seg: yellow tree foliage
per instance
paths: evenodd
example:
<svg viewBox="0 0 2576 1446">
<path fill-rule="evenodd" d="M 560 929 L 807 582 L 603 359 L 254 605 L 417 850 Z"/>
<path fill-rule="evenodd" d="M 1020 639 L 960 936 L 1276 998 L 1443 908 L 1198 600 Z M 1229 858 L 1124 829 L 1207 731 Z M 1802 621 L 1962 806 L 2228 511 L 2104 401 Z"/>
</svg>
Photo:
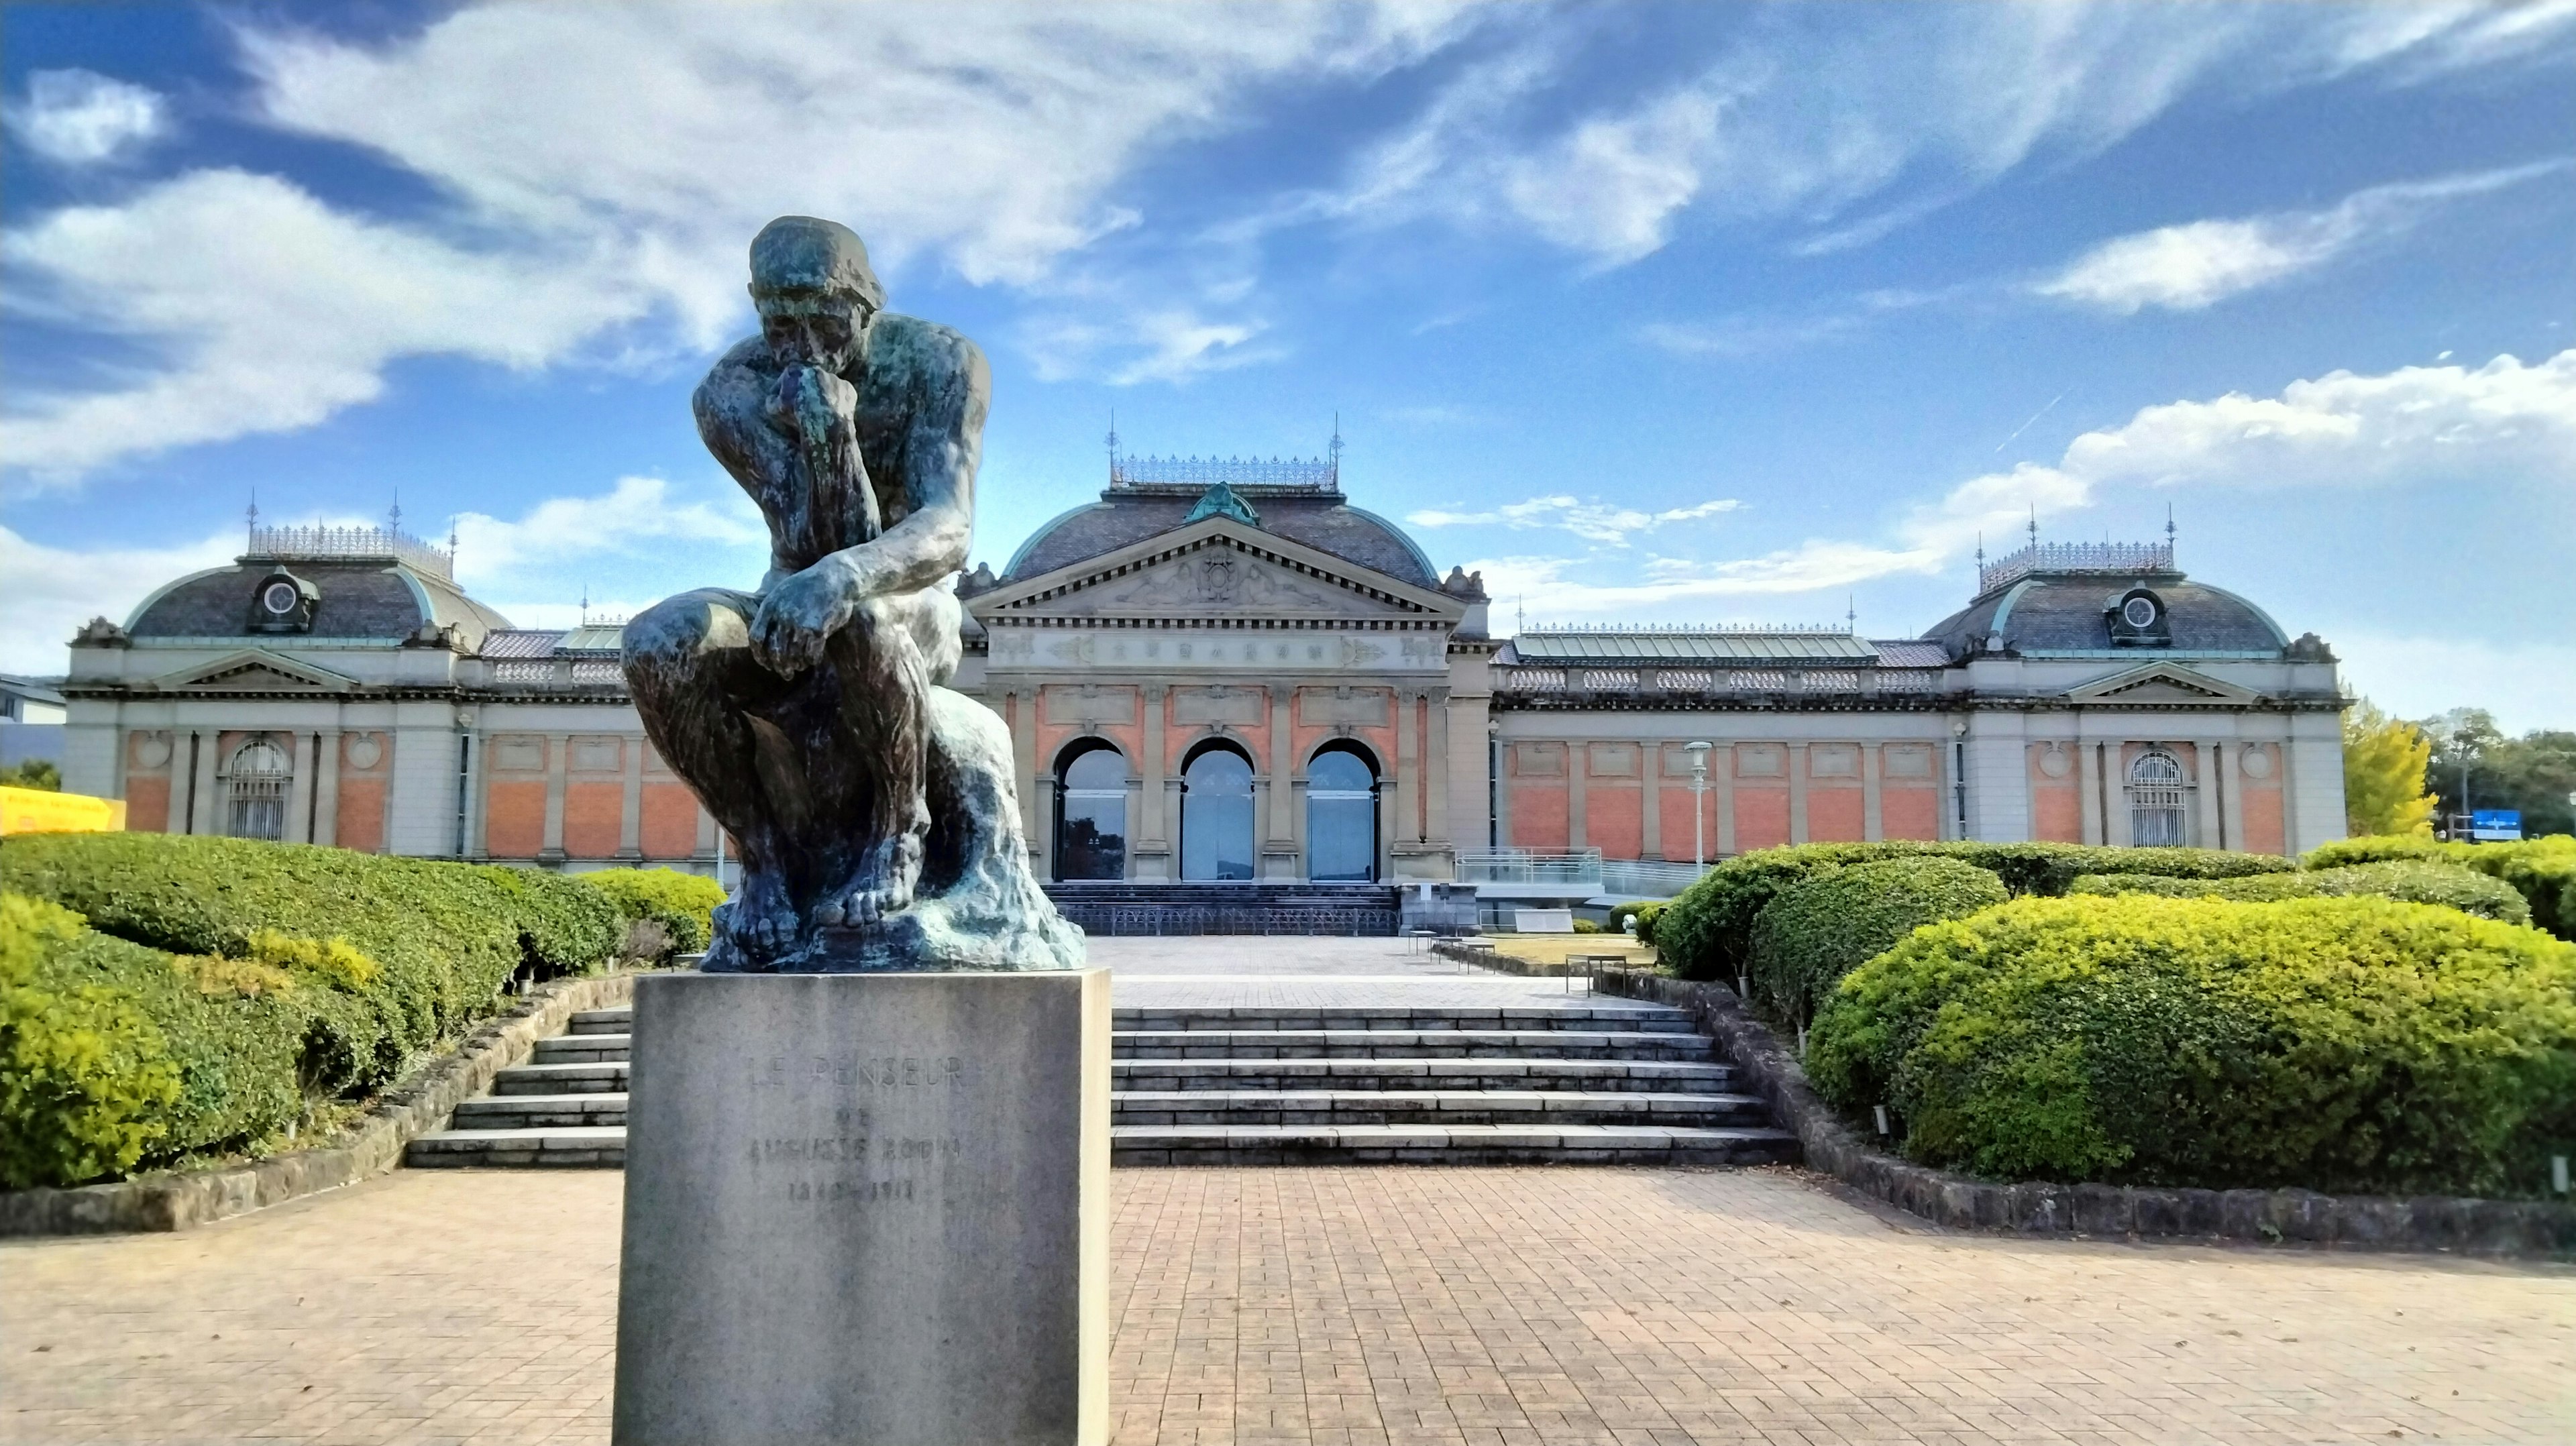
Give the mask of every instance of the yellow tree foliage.
<svg viewBox="0 0 2576 1446">
<path fill-rule="evenodd" d="M 2343 717 L 2347 827 L 2354 836 L 2429 835 L 2437 801 L 2425 788 L 2432 741 L 2411 723 L 2388 716 L 2365 699 L 2360 701 Z"/>
</svg>

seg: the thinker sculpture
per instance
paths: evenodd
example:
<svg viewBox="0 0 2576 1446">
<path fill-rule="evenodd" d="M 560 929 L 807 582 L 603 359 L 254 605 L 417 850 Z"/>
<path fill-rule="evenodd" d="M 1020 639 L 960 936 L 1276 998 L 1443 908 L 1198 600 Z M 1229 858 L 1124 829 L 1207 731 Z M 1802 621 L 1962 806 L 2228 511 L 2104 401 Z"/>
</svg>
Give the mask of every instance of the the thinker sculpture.
<svg viewBox="0 0 2576 1446">
<path fill-rule="evenodd" d="M 1027 870 L 1007 730 L 988 708 L 944 687 L 960 662 L 960 607 L 947 582 L 966 562 L 989 377 L 979 349 L 952 328 L 883 311 L 883 293 L 858 235 L 828 220 L 782 216 L 752 241 L 750 286 L 763 333 L 728 350 L 694 394 L 694 412 L 705 445 L 760 506 L 772 533 L 772 564 L 756 595 L 709 587 L 666 599 L 626 627 L 623 668 L 650 739 L 739 846 L 743 873 L 702 967 L 715 972 L 1075 968 L 1083 963 L 1083 937 L 1054 910 Z"/>
</svg>

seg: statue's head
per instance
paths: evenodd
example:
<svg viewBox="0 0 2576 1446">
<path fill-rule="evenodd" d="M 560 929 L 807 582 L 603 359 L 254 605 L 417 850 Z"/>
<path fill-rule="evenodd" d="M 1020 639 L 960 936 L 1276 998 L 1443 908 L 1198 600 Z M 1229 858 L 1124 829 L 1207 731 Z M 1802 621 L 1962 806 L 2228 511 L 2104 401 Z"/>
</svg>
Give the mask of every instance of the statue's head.
<svg viewBox="0 0 2576 1446">
<path fill-rule="evenodd" d="M 846 371 L 856 357 L 869 321 L 883 305 L 884 297 L 861 239 L 844 225 L 815 218 L 790 215 L 771 221 L 750 244 L 750 292 L 762 317 L 764 338 L 780 364 L 801 362 L 835 372 Z"/>
</svg>

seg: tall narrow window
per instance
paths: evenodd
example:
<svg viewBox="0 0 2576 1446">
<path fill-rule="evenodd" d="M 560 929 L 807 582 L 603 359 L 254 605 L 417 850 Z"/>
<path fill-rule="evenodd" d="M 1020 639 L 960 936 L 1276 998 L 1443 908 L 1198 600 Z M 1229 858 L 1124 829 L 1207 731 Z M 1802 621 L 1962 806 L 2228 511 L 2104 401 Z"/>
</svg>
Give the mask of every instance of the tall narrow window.
<svg viewBox="0 0 2576 1446">
<path fill-rule="evenodd" d="M 278 841 L 283 839 L 286 795 L 291 776 L 291 764 L 285 752 L 263 736 L 246 743 L 232 756 L 223 781 L 226 802 L 227 832 L 232 837 Z"/>
<path fill-rule="evenodd" d="M 1251 765 L 1247 757 L 1226 746 L 1205 747 L 1184 767 L 1182 810 L 1182 877 L 1186 880 L 1251 880 L 1254 876 L 1254 814 Z"/>
<path fill-rule="evenodd" d="M 2131 817 L 2131 842 L 2137 846 L 2182 846 L 2185 842 L 2188 785 L 2177 757 L 2161 748 L 2143 752 L 2129 767 L 2127 788 Z"/>
<path fill-rule="evenodd" d="M 1319 752 L 1308 767 L 1307 814 L 1308 878 L 1318 881 L 1374 881 L 1377 867 L 1377 773 L 1368 760 L 1346 745 Z"/>
<path fill-rule="evenodd" d="M 1114 747 L 1095 743 L 1066 760 L 1060 774 L 1055 841 L 1055 876 L 1060 880 L 1114 880 L 1126 877 L 1126 761 Z"/>
</svg>

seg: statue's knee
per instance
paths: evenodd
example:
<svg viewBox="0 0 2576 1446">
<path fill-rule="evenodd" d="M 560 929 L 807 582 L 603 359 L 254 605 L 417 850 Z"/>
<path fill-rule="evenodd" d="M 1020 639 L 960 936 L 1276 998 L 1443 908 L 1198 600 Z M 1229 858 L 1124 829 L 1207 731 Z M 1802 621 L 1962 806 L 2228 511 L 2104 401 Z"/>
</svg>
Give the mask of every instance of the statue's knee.
<svg viewBox="0 0 2576 1446">
<path fill-rule="evenodd" d="M 744 631 L 739 616 L 720 599 L 693 592 L 664 600 L 644 610 L 624 626 L 621 643 L 622 655 L 628 668 L 647 667 L 660 671 L 686 669 L 712 650 L 727 645 L 726 633 Z"/>
</svg>

